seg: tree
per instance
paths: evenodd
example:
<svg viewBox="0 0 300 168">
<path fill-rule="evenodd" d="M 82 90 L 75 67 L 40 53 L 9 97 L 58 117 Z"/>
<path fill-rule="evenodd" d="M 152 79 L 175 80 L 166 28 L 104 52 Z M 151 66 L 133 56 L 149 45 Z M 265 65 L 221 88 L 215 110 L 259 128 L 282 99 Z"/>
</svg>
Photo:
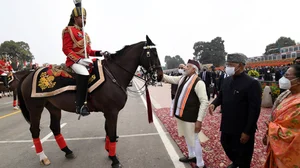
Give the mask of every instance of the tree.
<svg viewBox="0 0 300 168">
<path fill-rule="evenodd" d="M 205 64 L 212 64 L 216 66 L 220 66 L 224 64 L 225 62 L 225 57 L 227 53 L 225 52 L 224 41 L 221 37 L 217 37 L 215 38 L 209 42 L 200 41 L 195 43 L 193 48 L 194 50 L 194 51 L 193 55 L 195 56 L 194 59 L 198 60 L 200 63 Z"/>
<path fill-rule="evenodd" d="M 177 55 L 173 57 L 169 56 L 165 56 L 166 69 L 171 69 L 176 68 L 180 65 L 178 64 L 184 64 L 184 62 L 182 58 L 178 55 Z"/>
<path fill-rule="evenodd" d="M 278 53 L 280 53 L 280 48 L 290 46 L 296 45 L 296 42 L 289 37 L 283 37 L 283 36 L 279 38 L 278 39 L 275 43 L 272 43 L 266 46 L 265 52 L 264 55 L 268 55 Z"/>
<path fill-rule="evenodd" d="M 28 44 L 22 41 L 18 42 L 16 42 L 12 40 L 8 41 L 6 41 L 1 44 L 0 47 L 0 54 L 2 55 L 6 55 L 10 58 L 8 59 L 11 60 L 12 64 L 11 64 L 14 70 L 18 70 L 22 69 L 23 65 L 23 62 L 31 62 L 34 58 L 34 57 L 30 51 L 30 48 Z M 19 66 L 18 64 L 19 61 Z"/>
</svg>

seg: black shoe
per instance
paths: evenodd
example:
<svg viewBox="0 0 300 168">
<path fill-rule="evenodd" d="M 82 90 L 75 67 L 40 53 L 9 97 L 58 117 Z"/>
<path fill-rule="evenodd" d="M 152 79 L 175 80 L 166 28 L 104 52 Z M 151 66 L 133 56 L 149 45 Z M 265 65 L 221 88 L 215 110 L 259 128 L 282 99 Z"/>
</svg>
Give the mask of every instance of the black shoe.
<svg viewBox="0 0 300 168">
<path fill-rule="evenodd" d="M 236 165 L 232 163 L 233 164 L 231 164 L 226 168 L 238 168 L 238 166 L 236 166 Z"/>
<path fill-rule="evenodd" d="M 197 166 L 196 166 L 195 168 L 201 168 Z M 205 164 L 203 167 L 204 168 L 206 168 Z"/>
<path fill-rule="evenodd" d="M 182 157 L 178 160 L 181 162 L 187 163 L 192 162 L 196 163 L 196 157 L 191 158 L 187 157 Z"/>
</svg>

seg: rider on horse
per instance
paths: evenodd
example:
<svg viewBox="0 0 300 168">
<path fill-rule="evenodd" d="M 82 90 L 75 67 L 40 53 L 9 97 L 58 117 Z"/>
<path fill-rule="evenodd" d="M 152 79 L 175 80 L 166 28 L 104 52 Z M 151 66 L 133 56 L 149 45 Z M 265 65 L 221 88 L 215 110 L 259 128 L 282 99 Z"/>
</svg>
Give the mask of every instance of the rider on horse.
<svg viewBox="0 0 300 168">
<path fill-rule="evenodd" d="M 7 60 L 5 56 L 4 57 L 3 55 L 2 60 L 0 60 L 0 74 L 5 87 L 9 88 L 7 87 L 9 87 L 8 84 L 8 76 L 9 72 L 13 71 L 12 70 L 12 67 L 8 61 Z"/>
<path fill-rule="evenodd" d="M 86 23 L 86 10 L 81 7 L 81 3 L 78 3 L 72 11 L 70 20 L 68 26 L 62 31 L 63 46 L 62 50 L 67 57 L 66 66 L 71 68 L 77 75 L 76 80 L 76 113 L 80 114 L 83 116 L 89 115 L 90 113 L 87 107 L 87 103 L 86 99 L 87 97 L 88 83 L 89 73 L 88 68 L 92 65 L 93 61 L 87 57 L 92 56 L 107 56 L 110 54 L 107 52 L 102 52 L 101 50 L 97 51 L 91 49 L 90 43 L 91 43 L 89 36 L 85 32 L 87 58 L 85 58 L 84 39 L 83 27 Z M 82 21 L 82 14 L 84 19 Z M 84 21 L 84 25 L 83 24 Z"/>
</svg>

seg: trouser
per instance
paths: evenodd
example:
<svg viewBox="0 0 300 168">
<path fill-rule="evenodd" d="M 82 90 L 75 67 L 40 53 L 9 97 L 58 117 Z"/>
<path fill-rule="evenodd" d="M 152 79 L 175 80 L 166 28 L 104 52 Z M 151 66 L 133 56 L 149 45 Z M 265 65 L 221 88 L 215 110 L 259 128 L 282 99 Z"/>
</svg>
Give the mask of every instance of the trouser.
<svg viewBox="0 0 300 168">
<path fill-rule="evenodd" d="M 256 134 L 251 134 L 249 139 L 247 143 L 244 144 L 240 143 L 240 139 L 241 135 L 236 134 L 238 135 L 223 133 L 222 131 L 221 136 L 221 143 L 224 150 L 229 159 L 232 161 L 234 165 L 238 166 L 240 168 L 250 168 L 254 147 L 254 135 Z"/>
<path fill-rule="evenodd" d="M 198 167 L 204 166 L 204 162 L 203 157 L 202 149 L 198 135 L 198 133 L 195 133 L 194 136 L 195 140 L 195 144 L 193 147 L 192 145 L 188 143 L 188 141 L 185 136 L 185 140 L 187 145 L 189 156 L 189 158 L 196 157 L 196 159 L 197 163 L 196 163 Z"/>
<path fill-rule="evenodd" d="M 213 90 L 213 94 L 212 96 L 214 99 L 215 95 L 218 96 L 217 86 L 216 88 L 214 85 Z"/>
<path fill-rule="evenodd" d="M 3 73 L 2 75 L 1 73 L 1 76 L 3 83 L 5 87 L 8 87 L 8 79 L 7 75 Z"/>
</svg>

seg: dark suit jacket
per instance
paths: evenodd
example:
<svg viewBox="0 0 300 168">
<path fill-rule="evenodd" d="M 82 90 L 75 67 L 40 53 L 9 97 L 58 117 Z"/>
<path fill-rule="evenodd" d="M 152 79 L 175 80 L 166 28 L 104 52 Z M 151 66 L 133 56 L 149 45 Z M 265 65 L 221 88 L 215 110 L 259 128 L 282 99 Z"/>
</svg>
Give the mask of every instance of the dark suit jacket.
<svg viewBox="0 0 300 168">
<path fill-rule="evenodd" d="M 223 71 L 219 78 L 218 85 L 217 89 L 218 87 L 218 91 L 220 91 L 220 90 L 224 80 L 225 73 Z"/>
<path fill-rule="evenodd" d="M 260 113 L 261 99 L 262 91 L 260 83 L 256 80 L 245 73 L 240 74 L 242 75 L 236 76 L 233 80 L 233 77 L 226 77 L 222 86 L 220 92 L 218 96 L 212 103 L 216 107 L 221 105 L 222 114 L 221 125 L 220 130 L 225 133 L 239 135 L 243 132 L 249 135 L 251 135 L 255 133 L 257 127 L 257 123 Z"/>
<path fill-rule="evenodd" d="M 202 79 L 203 75 L 203 72 L 200 73 L 199 77 L 203 80 L 206 85 L 206 88 L 208 88 L 211 83 L 211 73 L 207 71 L 206 70 L 206 74 L 205 79 Z"/>
</svg>

